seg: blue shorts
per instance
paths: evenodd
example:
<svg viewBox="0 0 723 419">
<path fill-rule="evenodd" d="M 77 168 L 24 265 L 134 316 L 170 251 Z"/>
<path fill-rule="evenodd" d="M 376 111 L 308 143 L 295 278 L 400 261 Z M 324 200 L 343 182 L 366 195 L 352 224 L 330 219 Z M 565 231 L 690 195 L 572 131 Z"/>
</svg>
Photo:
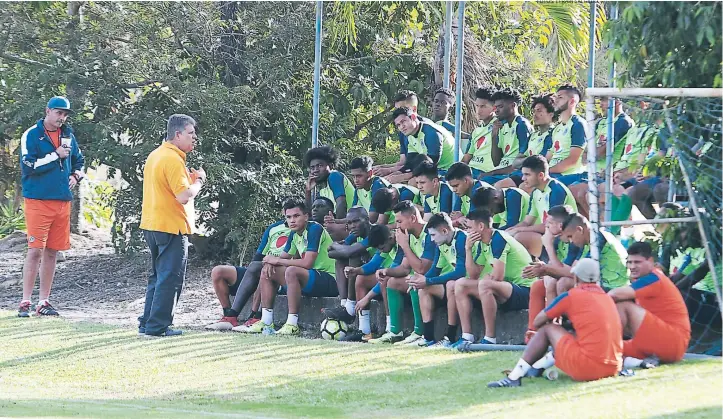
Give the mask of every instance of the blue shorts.
<svg viewBox="0 0 723 419">
<path fill-rule="evenodd" d="M 235 296 L 245 274 L 247 270 L 247 268 L 242 266 L 235 266 L 236 274 L 236 280 L 233 285 L 232 284 L 229 288 L 229 294 Z"/>
<path fill-rule="evenodd" d="M 497 175 L 493 175 L 483 176 L 481 180 L 484 182 L 491 184 L 489 185 L 493 185 L 497 182 L 505 179 L 511 176 L 509 175 L 511 174 L 495 174 Z"/>
<path fill-rule="evenodd" d="M 309 270 L 309 279 L 306 285 L 302 290 L 302 295 L 316 297 L 334 297 L 338 296 L 338 290 L 335 278 L 329 273 L 317 270 Z"/>
<path fill-rule="evenodd" d="M 529 287 L 522 287 L 516 284 L 512 284 L 512 292 L 508 300 L 503 303 L 498 305 L 498 309 L 502 311 L 516 311 L 521 310 L 528 309 L 529 301 L 529 295 L 530 291 Z"/>
<path fill-rule="evenodd" d="M 638 182 L 634 177 L 629 179 L 624 182 L 632 186 L 633 186 L 639 183 L 642 184 L 646 185 L 652 188 L 658 184 L 663 182 L 663 179 L 659 176 L 653 176 L 643 180 L 642 182 Z"/>
<path fill-rule="evenodd" d="M 588 172 L 582 172 L 580 173 L 570 174 L 564 175 L 557 173 L 550 173 L 550 177 L 554 178 L 558 180 L 567 186 L 571 185 L 575 183 L 588 182 Z"/>
<path fill-rule="evenodd" d="M 478 169 L 472 168 L 470 167 L 472 172 L 473 178 L 476 179 L 480 179 L 480 178 L 484 173 L 484 172 Z"/>
</svg>

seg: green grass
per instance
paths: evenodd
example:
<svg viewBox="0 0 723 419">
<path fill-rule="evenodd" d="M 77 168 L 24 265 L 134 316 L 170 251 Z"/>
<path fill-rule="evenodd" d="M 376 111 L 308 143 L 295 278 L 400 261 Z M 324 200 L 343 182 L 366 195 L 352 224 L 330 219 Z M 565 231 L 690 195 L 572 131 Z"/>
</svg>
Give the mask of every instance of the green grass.
<svg viewBox="0 0 723 419">
<path fill-rule="evenodd" d="M 607 379 L 589 383 L 575 383 L 564 375 L 555 383 L 543 379 L 525 380 L 521 389 L 486 389 L 486 382 L 502 377 L 501 370 L 512 367 L 521 353 L 482 353 L 468 354 L 347 344 L 291 338 L 255 337 L 226 333 L 190 333 L 178 338 L 151 340 L 139 339 L 134 331 L 86 323 L 72 323 L 59 319 L 18 319 L 12 312 L 0 312 L 0 416 L 67 417 L 314 417 L 504 417 L 662 417 L 685 416 L 721 418 L 722 413 L 720 393 L 722 382 L 720 360 L 692 361 L 637 373 L 635 377 Z"/>
</svg>

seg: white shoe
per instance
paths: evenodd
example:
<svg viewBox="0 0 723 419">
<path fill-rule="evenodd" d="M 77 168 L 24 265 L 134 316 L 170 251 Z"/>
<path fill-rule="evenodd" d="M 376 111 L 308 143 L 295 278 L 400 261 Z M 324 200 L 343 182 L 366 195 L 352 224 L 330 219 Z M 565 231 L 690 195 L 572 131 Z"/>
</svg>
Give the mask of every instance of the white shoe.
<svg viewBox="0 0 723 419">
<path fill-rule="evenodd" d="M 235 326 L 234 325 L 229 319 L 225 317 L 214 323 L 210 324 L 205 327 L 206 330 L 219 331 L 227 331 L 231 330 Z"/>
<path fill-rule="evenodd" d="M 395 345 L 412 345 L 417 344 L 417 340 L 423 339 L 423 336 L 419 335 L 414 332 L 408 336 L 403 340 L 394 344 Z"/>
</svg>

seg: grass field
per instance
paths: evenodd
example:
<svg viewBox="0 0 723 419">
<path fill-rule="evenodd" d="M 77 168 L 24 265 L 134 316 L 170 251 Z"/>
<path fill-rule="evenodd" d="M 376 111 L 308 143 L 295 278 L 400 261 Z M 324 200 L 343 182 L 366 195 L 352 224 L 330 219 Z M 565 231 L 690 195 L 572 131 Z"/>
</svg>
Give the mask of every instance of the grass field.
<svg viewBox="0 0 723 419">
<path fill-rule="evenodd" d="M 464 354 L 417 349 L 404 349 L 287 338 L 241 336 L 237 334 L 189 333 L 183 337 L 153 340 L 139 339 L 134 331 L 93 324 L 68 322 L 61 319 L 17 319 L 14 312 L 0 312 L 0 416 L 47 417 L 294 417 L 539 417 L 663 417 L 684 416 L 721 418 L 721 360 L 693 361 L 637 373 L 634 377 L 608 379 L 590 383 L 575 383 L 565 376 L 554 382 L 541 379 L 523 381 L 523 388 L 488 390 L 485 383 L 502 377 L 501 370 L 512 367 L 520 353 L 486 353 Z"/>
</svg>

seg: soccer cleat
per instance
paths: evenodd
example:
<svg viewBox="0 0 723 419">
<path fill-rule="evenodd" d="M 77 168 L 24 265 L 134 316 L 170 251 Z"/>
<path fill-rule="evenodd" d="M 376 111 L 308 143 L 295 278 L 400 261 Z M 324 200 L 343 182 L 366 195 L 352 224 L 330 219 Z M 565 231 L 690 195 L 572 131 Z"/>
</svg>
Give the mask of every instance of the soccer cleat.
<svg viewBox="0 0 723 419">
<path fill-rule="evenodd" d="M 394 344 L 399 342 L 403 340 L 403 332 L 396 333 L 387 332 L 378 338 L 374 339 L 369 339 L 367 343 L 374 344 Z"/>
<path fill-rule="evenodd" d="M 430 340 L 426 340 L 425 338 L 421 338 L 410 344 L 407 346 L 415 346 L 419 347 L 430 348 L 438 343 L 436 342 L 438 341 Z"/>
<path fill-rule="evenodd" d="M 418 340 L 423 339 L 423 336 L 416 333 L 417 332 L 412 332 L 412 334 L 411 334 L 404 339 L 394 344 L 399 345 L 411 345 L 415 344 Z"/>
<path fill-rule="evenodd" d="M 482 344 L 497 344 L 494 342 L 492 342 L 486 339 L 483 338 L 477 343 Z"/>
<path fill-rule="evenodd" d="M 529 342 L 532 338 L 537 332 L 536 330 L 527 330 L 525 333 L 524 337 L 524 341 L 526 345 L 530 343 Z"/>
<path fill-rule="evenodd" d="M 271 327 L 271 325 L 268 325 L 262 322 L 263 321 L 259 321 L 248 327 L 244 330 L 238 330 L 245 333 L 256 334 L 261 334 L 266 327 Z"/>
<path fill-rule="evenodd" d="M 640 367 L 642 369 L 652 369 L 658 367 L 660 363 L 659 359 L 657 356 L 653 355 L 654 356 L 647 357 L 643 359 L 641 364 Z"/>
<path fill-rule="evenodd" d="M 469 344 L 473 343 L 473 342 L 465 340 L 466 339 L 460 338 L 459 340 L 453 343 L 449 346 L 449 349 L 453 350 L 457 350 L 457 349 L 465 344 Z"/>
<path fill-rule="evenodd" d="M 156 338 L 167 337 L 180 336 L 184 333 L 180 330 L 175 330 L 170 328 L 160 334 L 154 335 L 156 334 L 149 334 L 147 333 L 143 335 L 146 338 Z"/>
<path fill-rule="evenodd" d="M 507 377 L 506 377 L 500 380 L 491 382 L 487 384 L 488 389 L 489 388 L 514 387 L 520 387 L 521 385 L 521 381 L 520 379 L 514 380 L 512 380 Z"/>
<path fill-rule="evenodd" d="M 250 317 L 241 325 L 236 326 L 231 329 L 232 331 L 237 332 L 246 332 L 249 327 L 250 327 L 261 320 L 257 318 Z"/>
<path fill-rule="evenodd" d="M 450 349 L 453 343 L 446 337 L 445 337 L 439 341 L 435 342 L 433 342 L 433 344 L 427 346 L 427 348 L 432 349 Z"/>
<path fill-rule="evenodd" d="M 545 370 L 544 368 L 536 368 L 532 367 L 525 373 L 524 377 L 534 378 L 538 377 L 542 377 Z"/>
<path fill-rule="evenodd" d="M 45 316 L 59 316 L 59 313 L 54 309 L 50 303 L 46 301 L 45 303 L 36 307 L 36 315 Z"/>
<path fill-rule="evenodd" d="M 205 327 L 206 330 L 221 331 L 227 331 L 233 328 L 238 326 L 238 320 L 234 317 L 222 317 L 220 320 L 214 323 L 210 324 Z"/>
<path fill-rule="evenodd" d="M 18 317 L 25 318 L 27 318 L 31 316 L 31 302 L 29 301 L 25 301 L 20 304 L 18 312 Z"/>
<path fill-rule="evenodd" d="M 328 319 L 340 320 L 345 322 L 349 324 L 355 322 L 355 316 L 348 313 L 345 307 L 341 306 L 338 306 L 333 308 L 324 308 L 321 310 L 323 315 Z"/>
<path fill-rule="evenodd" d="M 300 336 L 300 330 L 298 326 L 296 325 L 292 325 L 288 323 L 287 323 L 282 326 L 282 328 L 275 332 L 275 334 L 285 336 Z"/>
<path fill-rule="evenodd" d="M 357 331 L 350 332 L 345 336 L 339 339 L 339 341 L 344 342 L 366 342 L 364 339 L 365 336 L 370 336 L 370 334 L 368 335 L 359 330 L 355 330 Z"/>
</svg>

